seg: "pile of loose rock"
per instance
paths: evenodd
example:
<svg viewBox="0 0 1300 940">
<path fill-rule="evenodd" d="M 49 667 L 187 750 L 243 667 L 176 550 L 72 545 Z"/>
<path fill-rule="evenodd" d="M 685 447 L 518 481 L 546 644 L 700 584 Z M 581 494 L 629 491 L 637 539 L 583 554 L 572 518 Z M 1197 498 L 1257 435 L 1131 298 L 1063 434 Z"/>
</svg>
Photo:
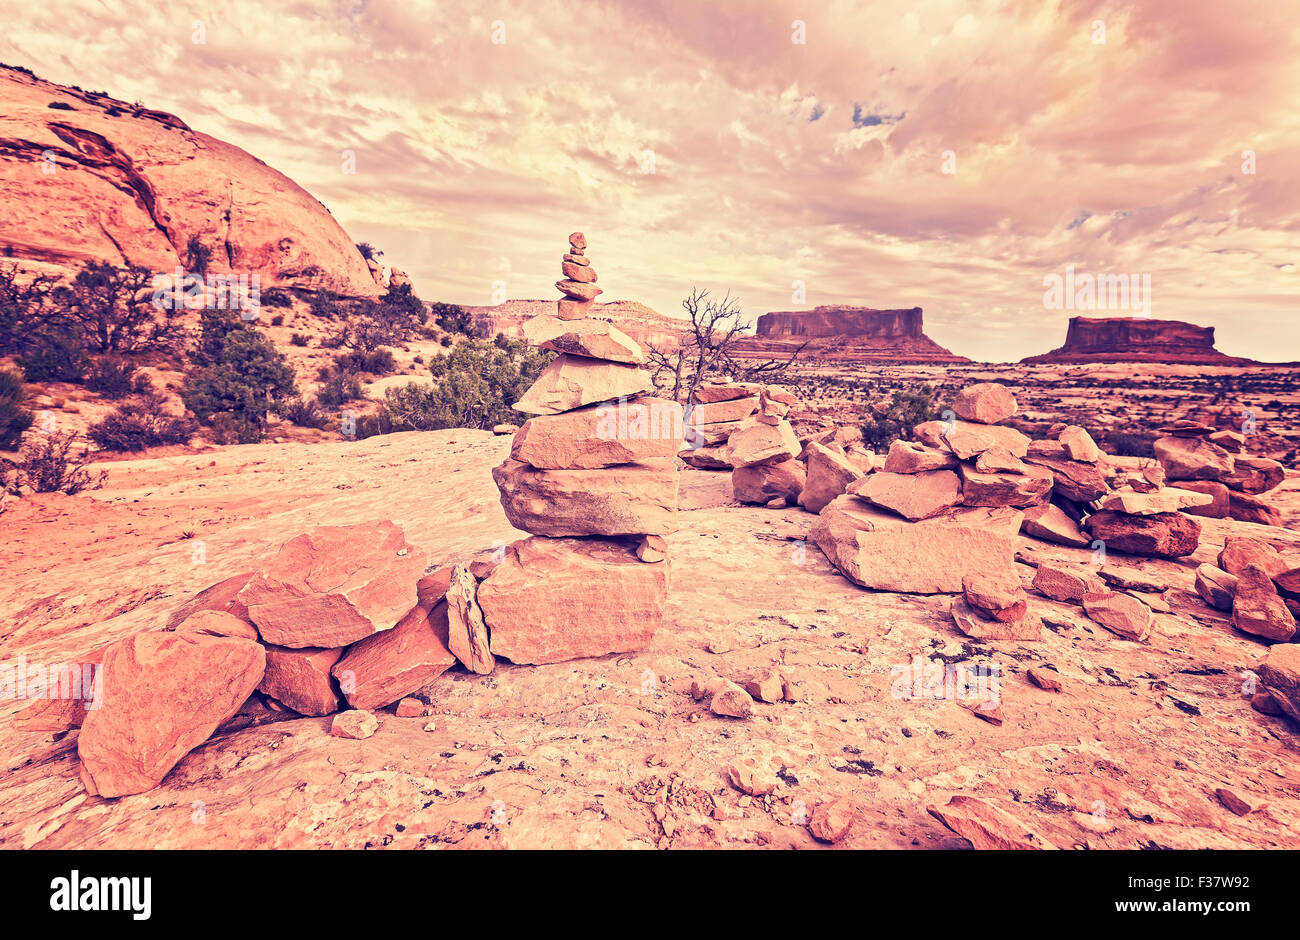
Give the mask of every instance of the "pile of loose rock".
<svg viewBox="0 0 1300 940">
<path fill-rule="evenodd" d="M 1163 470 L 1157 465 L 1133 472 L 1117 472 L 1083 427 L 1055 425 L 1045 440 L 1033 441 L 1018 430 L 1001 424 L 1017 412 L 1015 398 L 1001 385 L 982 383 L 960 391 L 948 420 L 922 423 L 915 430 L 916 442 L 895 441 L 881 469 L 854 477 L 842 460 L 835 466 L 845 490 L 825 504 L 809 536 L 846 577 L 868 588 L 911 593 L 960 593 L 951 606 L 952 619 L 966 635 L 987 639 L 1033 640 L 1041 635 L 1041 621 L 1032 612 L 1014 566 L 1017 532 L 1075 548 L 1100 547 L 1134 555 L 1176 558 L 1193 553 L 1200 540 L 1200 524 L 1179 511 L 1209 503 L 1206 495 L 1165 486 Z M 1111 590 L 1104 569 L 1040 566 L 1032 587 L 1045 597 L 1079 604 L 1091 619 L 1126 639 L 1142 640 L 1149 634 L 1156 598 L 1146 603 L 1125 590 Z"/>
<path fill-rule="evenodd" d="M 1300 557 L 1284 555 L 1266 541 L 1248 537 L 1228 536 L 1217 559 L 1218 565 L 1201 564 L 1196 571 L 1195 590 L 1209 606 L 1231 613 L 1234 626 L 1242 631 L 1272 642 L 1285 642 L 1293 639 L 1297 630 L 1296 615 L 1300 613 Z"/>
<path fill-rule="evenodd" d="M 1165 435 L 1154 442 L 1153 449 L 1169 480 L 1182 489 L 1207 494 L 1210 498 L 1205 504 L 1189 511 L 1205 517 L 1233 519 L 1270 525 L 1281 525 L 1278 510 L 1257 497 L 1281 484 L 1286 470 L 1278 461 L 1244 453 L 1245 435 L 1234 431 L 1220 431 L 1210 426 L 1191 421 L 1180 421 L 1160 430 Z"/>
</svg>

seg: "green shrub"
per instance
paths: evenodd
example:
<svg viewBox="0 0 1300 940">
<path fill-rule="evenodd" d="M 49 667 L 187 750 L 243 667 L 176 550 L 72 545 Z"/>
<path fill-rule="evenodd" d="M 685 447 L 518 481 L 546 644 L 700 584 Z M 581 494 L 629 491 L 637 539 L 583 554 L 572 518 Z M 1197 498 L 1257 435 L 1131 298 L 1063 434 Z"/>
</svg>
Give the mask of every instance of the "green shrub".
<svg viewBox="0 0 1300 940">
<path fill-rule="evenodd" d="M 354 373 L 332 367 L 327 367 L 321 371 L 320 379 L 322 383 L 317 395 L 318 402 L 326 407 L 335 408 L 349 401 L 363 398 L 363 391 L 359 377 Z"/>
<path fill-rule="evenodd" d="M 186 406 L 199 420 L 216 428 L 215 417 L 221 414 L 230 415 L 230 420 L 221 424 L 221 435 L 243 443 L 259 439 L 269 411 L 275 402 L 296 394 L 293 370 L 266 336 L 224 311 L 213 311 L 216 315 L 204 318 L 203 330 L 194 359 L 201 364 L 187 372 L 181 394 Z"/>
<path fill-rule="evenodd" d="M 431 305 L 431 314 L 436 325 L 447 333 L 470 335 L 474 333 L 473 319 L 471 314 L 459 305 L 436 302 Z"/>
<path fill-rule="evenodd" d="M 89 463 L 87 451 L 76 434 L 68 432 L 51 432 L 32 435 L 22 448 L 19 459 L 13 465 L 13 475 L 6 486 L 14 495 L 20 495 L 24 488 L 36 493 L 62 492 L 68 495 L 75 495 L 83 490 L 99 488 L 106 477 L 105 472 L 94 476 L 86 468 Z"/>
<path fill-rule="evenodd" d="M 911 440 L 916 425 L 932 420 L 938 420 L 942 415 L 942 406 L 936 402 L 934 389 L 926 384 L 914 390 L 895 389 L 887 401 L 881 396 L 875 398 L 867 406 L 862 427 L 864 442 L 878 452 L 885 450 L 895 439 Z"/>
<path fill-rule="evenodd" d="M 329 424 L 330 418 L 322 408 L 318 400 L 306 399 L 296 396 L 277 403 L 276 413 L 296 426 L 320 429 L 324 428 Z"/>
<path fill-rule="evenodd" d="M 88 429 L 88 437 L 102 450 L 114 452 L 135 452 L 151 447 L 187 443 L 197 429 L 196 423 L 187 417 L 178 417 L 158 412 L 153 401 L 145 401 L 136 408 L 120 407 Z"/>
<path fill-rule="evenodd" d="M 280 288 L 270 287 L 260 291 L 260 303 L 264 306 L 284 308 L 292 307 L 292 298 L 287 291 Z"/>
<path fill-rule="evenodd" d="M 271 326 L 281 326 L 284 322 L 284 318 L 283 314 L 277 314 L 271 318 Z"/>
<path fill-rule="evenodd" d="M 132 362 L 106 357 L 92 361 L 84 381 L 87 389 L 112 400 L 117 400 L 133 394 L 146 394 L 152 390 L 152 383 L 147 375 L 136 371 L 136 366 Z"/>
<path fill-rule="evenodd" d="M 0 450 L 11 450 L 17 447 L 24 432 L 30 428 L 34 420 L 32 412 L 22 407 L 24 395 L 22 376 L 8 370 L 0 370 Z"/>
<path fill-rule="evenodd" d="M 290 341 L 292 346 L 299 347 L 307 347 L 309 344 L 309 337 L 296 332 L 292 334 Z"/>
<path fill-rule="evenodd" d="M 395 430 L 432 430 L 456 427 L 486 429 L 518 417 L 510 405 L 519 400 L 551 358 L 551 354 L 537 351 L 520 341 L 508 341 L 504 349 L 482 339 L 464 339 L 448 353 L 431 360 L 430 369 L 435 381 L 432 386 L 416 383 L 387 390 L 385 408 Z"/>
</svg>

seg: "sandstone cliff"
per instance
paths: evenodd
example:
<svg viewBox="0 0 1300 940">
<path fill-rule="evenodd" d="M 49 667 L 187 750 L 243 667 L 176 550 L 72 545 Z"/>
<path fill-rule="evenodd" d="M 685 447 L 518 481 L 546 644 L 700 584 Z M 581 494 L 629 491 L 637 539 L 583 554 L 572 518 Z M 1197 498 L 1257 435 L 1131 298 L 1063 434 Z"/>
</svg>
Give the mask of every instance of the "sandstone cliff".
<svg viewBox="0 0 1300 940">
<path fill-rule="evenodd" d="M 845 361 L 887 361 L 895 363 L 954 363 L 971 361 L 952 353 L 924 334 L 921 308 L 881 310 L 855 306 L 823 305 L 804 311 L 769 312 L 758 317 L 755 336 L 740 341 L 738 351 L 739 355 L 766 358 L 788 358 L 806 342 L 803 358 Z"/>
<path fill-rule="evenodd" d="M 1249 363 L 1252 360 L 1230 357 L 1214 348 L 1214 327 L 1202 327 L 1180 321 L 1130 317 L 1093 318 L 1077 316 L 1070 319 L 1065 345 L 1050 352 L 1021 360 L 1026 363 L 1153 362 L 1192 364 L 1225 365 Z"/>
<path fill-rule="evenodd" d="M 196 235 L 212 252 L 211 273 L 259 274 L 263 287 L 278 285 L 331 289 L 349 295 L 373 295 L 380 290 L 351 239 L 323 205 L 293 181 L 242 150 L 190 128 L 177 117 L 39 79 L 25 70 L 2 66 L 0 74 L 0 257 L 72 269 L 91 258 L 121 265 L 125 260 L 164 273 L 186 264 L 188 239 Z"/>
</svg>

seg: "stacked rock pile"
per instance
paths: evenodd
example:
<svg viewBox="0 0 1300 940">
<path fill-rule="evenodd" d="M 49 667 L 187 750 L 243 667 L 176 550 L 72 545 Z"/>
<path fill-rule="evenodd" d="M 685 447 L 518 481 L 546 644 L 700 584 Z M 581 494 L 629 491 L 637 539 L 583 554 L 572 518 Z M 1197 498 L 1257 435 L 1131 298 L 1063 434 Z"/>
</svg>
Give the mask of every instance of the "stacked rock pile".
<svg viewBox="0 0 1300 940">
<path fill-rule="evenodd" d="M 1281 519 L 1276 509 L 1257 497 L 1279 485 L 1285 477 L 1285 469 L 1279 461 L 1250 455 L 1244 452 L 1246 436 L 1235 431 L 1220 431 L 1208 425 L 1192 421 L 1179 421 L 1159 431 L 1165 435 L 1154 442 L 1153 449 L 1168 479 L 1178 488 L 1208 494 L 1211 498 L 1206 504 L 1191 511 L 1198 515 L 1214 518 L 1227 518 L 1270 525 L 1281 525 Z"/>
<path fill-rule="evenodd" d="M 1296 617 L 1300 612 L 1300 556 L 1283 554 L 1262 539 L 1227 535 L 1224 546 L 1217 558 L 1217 566 L 1202 563 L 1196 571 L 1195 590 L 1209 606 L 1231 613 L 1235 628 L 1271 642 L 1287 642 L 1294 639 L 1297 629 Z"/>
<path fill-rule="evenodd" d="M 727 445 L 732 434 L 761 416 L 785 416 L 798 399 L 781 386 L 766 386 L 760 383 L 711 380 L 701 384 L 692 392 L 694 402 L 683 402 L 687 426 L 686 447 L 679 452 L 679 457 L 688 465 L 698 469 L 734 469 L 728 458 Z"/>
<path fill-rule="evenodd" d="M 667 592 L 668 566 L 663 537 L 676 528 L 677 474 L 674 458 L 685 435 L 681 405 L 649 396 L 653 386 L 641 347 L 607 321 L 589 317 L 597 276 L 585 254 L 586 237 L 574 232 L 561 266 L 566 278 L 556 284 L 566 296 L 558 302 L 556 317 L 535 317 L 523 326 L 529 342 L 558 354 L 514 407 L 532 415 L 514 436 L 511 457 L 492 471 L 510 524 L 535 536 L 507 547 L 503 561 L 476 593 L 490 636 L 490 651 L 518 663 L 540 663 L 645 648 L 661 620 Z"/>
</svg>

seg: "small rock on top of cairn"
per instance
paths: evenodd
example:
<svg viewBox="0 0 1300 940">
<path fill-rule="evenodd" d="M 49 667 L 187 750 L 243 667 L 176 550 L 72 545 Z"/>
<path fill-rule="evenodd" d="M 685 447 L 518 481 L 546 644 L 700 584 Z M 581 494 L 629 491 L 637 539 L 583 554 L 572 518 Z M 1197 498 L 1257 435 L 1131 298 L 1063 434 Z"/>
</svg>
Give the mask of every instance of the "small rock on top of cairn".
<svg viewBox="0 0 1300 940">
<path fill-rule="evenodd" d="M 595 286 L 597 275 L 585 253 L 587 242 L 582 232 L 574 232 L 569 237 L 570 250 L 562 258 L 562 273 L 565 278 L 556 283 L 557 288 L 565 295 L 557 304 L 557 317 L 568 321 L 588 317 L 595 299 L 603 290 Z"/>
</svg>

